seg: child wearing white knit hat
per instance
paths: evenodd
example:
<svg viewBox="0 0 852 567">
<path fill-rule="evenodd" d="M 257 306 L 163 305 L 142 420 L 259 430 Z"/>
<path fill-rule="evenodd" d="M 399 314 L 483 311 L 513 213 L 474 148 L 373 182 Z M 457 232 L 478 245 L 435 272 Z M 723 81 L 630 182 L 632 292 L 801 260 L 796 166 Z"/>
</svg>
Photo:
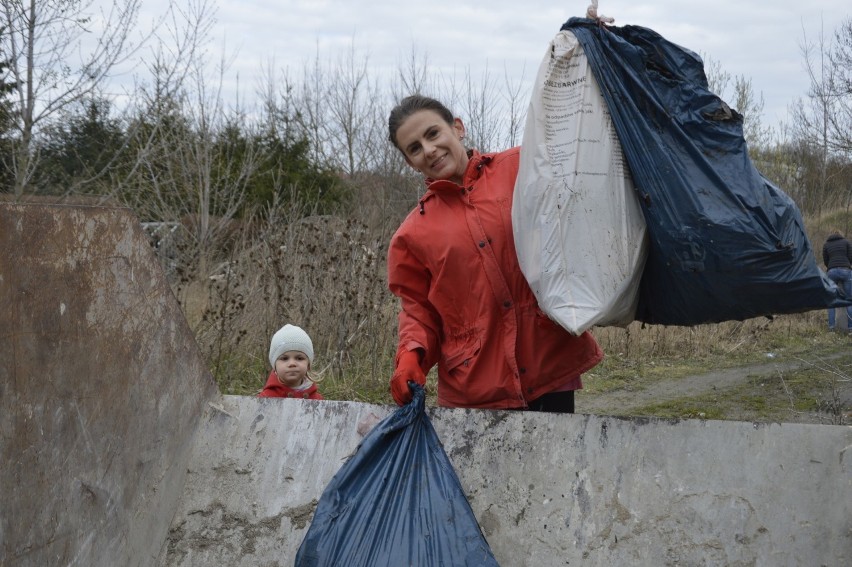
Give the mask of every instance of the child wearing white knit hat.
<svg viewBox="0 0 852 567">
<path fill-rule="evenodd" d="M 324 399 L 308 374 L 314 356 L 313 345 L 309 336 L 302 328 L 290 324 L 286 324 L 274 334 L 271 340 L 269 354 L 269 360 L 272 370 L 263 389 L 258 395 L 262 397 L 282 397 L 312 399 Z"/>
</svg>

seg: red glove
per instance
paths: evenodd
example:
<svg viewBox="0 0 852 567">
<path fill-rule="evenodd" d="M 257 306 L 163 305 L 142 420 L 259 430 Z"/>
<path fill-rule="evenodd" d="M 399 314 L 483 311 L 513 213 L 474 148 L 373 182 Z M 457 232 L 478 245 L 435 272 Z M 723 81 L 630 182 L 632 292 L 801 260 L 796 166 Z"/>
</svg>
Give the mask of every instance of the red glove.
<svg viewBox="0 0 852 567">
<path fill-rule="evenodd" d="M 390 387 L 393 398 L 400 407 L 411 401 L 413 395 L 408 385 L 408 381 L 413 381 L 422 386 L 426 384 L 426 376 L 420 365 L 419 359 L 419 355 L 417 351 L 407 351 L 399 356 L 396 369 L 390 381 Z"/>
</svg>

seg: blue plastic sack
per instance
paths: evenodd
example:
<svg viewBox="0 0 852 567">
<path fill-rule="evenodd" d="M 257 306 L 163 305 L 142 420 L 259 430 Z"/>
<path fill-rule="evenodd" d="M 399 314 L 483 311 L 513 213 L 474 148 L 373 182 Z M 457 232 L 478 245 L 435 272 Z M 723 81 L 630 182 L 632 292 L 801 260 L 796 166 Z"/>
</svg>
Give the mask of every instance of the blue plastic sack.
<svg viewBox="0 0 852 567">
<path fill-rule="evenodd" d="M 313 520 L 296 556 L 295 567 L 387 567 L 429 566 L 489 567 L 498 565 L 470 507 L 456 474 L 425 411 L 425 391 L 415 385 L 413 400 L 379 423 L 362 441 L 354 456 L 345 463 L 329 483 L 319 501 Z"/>
<path fill-rule="evenodd" d="M 800 212 L 793 201 L 758 172 L 749 159 L 742 131 L 742 117 L 709 90 L 700 56 L 668 41 L 654 31 L 638 26 L 602 26 L 592 20 L 572 17 L 561 29 L 573 32 L 582 45 L 613 120 L 645 216 L 650 246 L 640 285 L 636 320 L 657 324 L 688 325 L 843 306 L 849 303 L 816 263 Z"/>
</svg>

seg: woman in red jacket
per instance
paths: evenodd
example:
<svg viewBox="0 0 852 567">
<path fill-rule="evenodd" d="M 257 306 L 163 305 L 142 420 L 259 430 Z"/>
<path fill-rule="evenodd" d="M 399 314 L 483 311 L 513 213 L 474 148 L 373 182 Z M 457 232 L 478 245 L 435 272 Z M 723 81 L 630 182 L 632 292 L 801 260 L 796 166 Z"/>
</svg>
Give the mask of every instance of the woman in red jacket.
<svg viewBox="0 0 852 567">
<path fill-rule="evenodd" d="M 428 190 L 392 237 L 388 254 L 388 278 L 390 290 L 401 299 L 396 369 L 391 380 L 391 393 L 400 406 L 411 400 L 408 381 L 425 384 L 425 373 L 438 364 L 438 402 L 441 406 L 567 412 L 574 411 L 574 391 L 582 387 L 581 374 L 596 365 L 604 355 L 590 333 L 573 336 L 543 314 L 518 265 L 511 224 L 512 197 L 519 164 L 519 148 L 486 155 L 464 147 L 465 126 L 461 121 L 436 99 L 415 95 L 403 99 L 389 114 L 389 136 L 409 165 L 424 175 Z"/>
<path fill-rule="evenodd" d="M 262 397 L 278 397 L 312 399 L 323 400 L 323 396 L 319 392 L 317 386 L 310 378 L 308 374 L 314 355 L 312 342 L 308 334 L 301 328 L 293 325 L 287 324 L 276 332 L 271 339 L 269 358 L 272 370 L 263 389 L 257 396 Z"/>
</svg>

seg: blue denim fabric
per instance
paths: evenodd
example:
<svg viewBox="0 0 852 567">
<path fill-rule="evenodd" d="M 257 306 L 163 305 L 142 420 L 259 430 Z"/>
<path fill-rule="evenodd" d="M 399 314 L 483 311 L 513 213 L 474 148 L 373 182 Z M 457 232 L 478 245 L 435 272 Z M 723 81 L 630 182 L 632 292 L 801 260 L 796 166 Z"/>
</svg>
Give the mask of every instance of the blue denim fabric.
<svg viewBox="0 0 852 567">
<path fill-rule="evenodd" d="M 846 298 L 852 298 L 852 271 L 848 268 L 838 268 L 830 268 L 827 272 L 828 277 L 835 282 L 837 286 L 843 290 Z M 834 307 L 828 310 L 828 325 L 830 329 L 834 329 L 836 320 Z M 846 309 L 848 330 L 852 330 L 852 306 L 847 306 Z"/>
</svg>

